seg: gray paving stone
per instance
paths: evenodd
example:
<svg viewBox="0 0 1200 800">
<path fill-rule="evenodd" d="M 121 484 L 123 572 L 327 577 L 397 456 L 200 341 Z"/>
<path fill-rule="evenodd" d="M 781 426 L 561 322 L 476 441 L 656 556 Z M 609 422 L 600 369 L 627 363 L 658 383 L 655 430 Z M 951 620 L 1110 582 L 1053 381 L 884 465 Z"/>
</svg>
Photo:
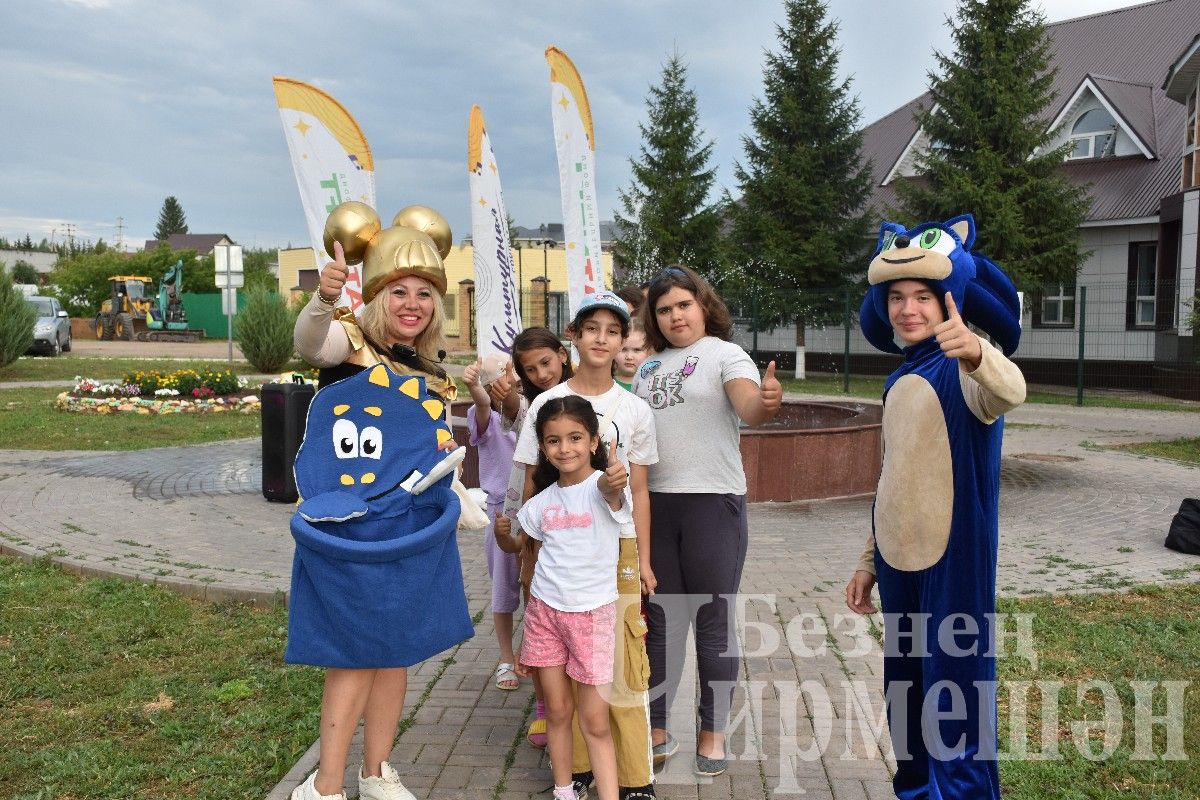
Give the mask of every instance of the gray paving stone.
<svg viewBox="0 0 1200 800">
<path fill-rule="evenodd" d="M 894 762 L 885 730 L 864 738 L 853 725 L 882 717 L 881 650 L 844 606 L 844 587 L 869 530 L 870 498 L 789 504 L 757 504 L 751 508 L 751 540 L 742 593 L 762 596 L 744 605 L 745 680 L 763 684 L 744 729 L 730 731 L 730 771 L 716 780 L 698 783 L 690 771 L 692 733 L 675 731 L 684 745 L 660 781 L 659 795 L 665 799 L 786 797 L 779 789 L 804 789 L 804 798 L 888 798 Z M 0 451 L 0 551 L 28 559 L 47 556 L 79 574 L 155 582 L 192 597 L 270 605 L 285 602 L 293 550 L 287 526 L 294 506 L 266 502 L 260 494 L 260 442 L 256 439 L 125 453 Z M 1134 584 L 1200 579 L 1200 560 L 1161 547 L 1167 526 L 1181 499 L 1198 492 L 1200 469 L 1088 446 L 1193 436 L 1200 427 L 1200 414 L 1026 405 L 1009 414 L 1002 461 L 1001 532 L 998 584 L 1001 595 L 1110 590 Z M 490 672 L 498 659 L 490 614 L 484 613 L 474 638 L 447 655 L 411 669 L 406 710 L 415 720 L 396 745 L 392 761 L 418 797 L 489 798 L 503 779 L 502 800 L 533 798 L 550 784 L 548 759 L 523 741 L 530 682 L 514 693 L 494 690 Z M 470 612 L 486 612 L 490 596 L 481 538 L 472 533 L 459 539 Z M 315 745 L 268 796 L 280 800 L 316 766 Z M 819 757 L 803 761 L 780 747 L 809 748 L 824 725 L 829 742 Z M 356 740 L 345 784 L 352 792 L 362 744 Z M 804 681 L 828 695 L 828 705 L 794 691 Z M 787 639 L 788 624 L 803 616 L 800 645 Z M 746 702 L 746 692 L 738 691 L 733 714 Z M 813 633 L 817 619 L 828 633 Z"/>
</svg>

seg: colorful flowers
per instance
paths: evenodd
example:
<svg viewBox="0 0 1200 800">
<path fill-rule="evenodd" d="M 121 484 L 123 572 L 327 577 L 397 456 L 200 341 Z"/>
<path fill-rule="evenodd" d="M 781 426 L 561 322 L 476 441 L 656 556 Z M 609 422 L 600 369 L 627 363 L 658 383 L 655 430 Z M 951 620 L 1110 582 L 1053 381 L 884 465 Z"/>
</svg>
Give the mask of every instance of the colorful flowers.
<svg viewBox="0 0 1200 800">
<path fill-rule="evenodd" d="M 104 414 L 127 412 L 154 414 L 234 411 L 247 414 L 258 411 L 261 402 L 256 395 L 245 393 L 249 382 L 227 370 L 204 369 L 199 371 L 187 369 L 168 373 L 139 370 L 126 374 L 122 382 L 102 383 L 94 379 L 76 376 L 74 388 L 59 395 L 54 405 L 59 410 Z"/>
</svg>

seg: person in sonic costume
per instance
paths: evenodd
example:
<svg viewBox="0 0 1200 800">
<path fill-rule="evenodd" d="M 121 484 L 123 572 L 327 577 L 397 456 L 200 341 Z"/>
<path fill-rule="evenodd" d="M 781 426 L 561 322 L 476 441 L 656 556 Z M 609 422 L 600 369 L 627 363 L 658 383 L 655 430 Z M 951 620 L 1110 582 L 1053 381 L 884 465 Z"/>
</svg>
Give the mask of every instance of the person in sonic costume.
<svg viewBox="0 0 1200 800">
<path fill-rule="evenodd" d="M 892 787 L 903 800 L 999 798 L 994 641 L 999 482 L 1003 414 L 1025 401 L 1025 382 L 1019 369 L 1006 357 L 1014 352 L 1020 339 L 1020 303 L 1013 283 L 996 265 L 970 250 L 976 236 L 973 216 L 963 215 L 942 223 L 926 223 L 909 230 L 885 221 L 868 274 L 869 287 L 860 310 L 860 326 L 873 347 L 905 355 L 903 363 L 885 381 L 883 423 L 884 459 L 873 510 L 873 533 L 846 591 L 848 606 L 857 613 L 874 613 L 869 594 L 877 579 L 884 613 L 884 682 L 889 723 L 897 768 Z M 968 327 L 975 325 L 995 339 L 995 347 Z"/>
<path fill-rule="evenodd" d="M 310 406 L 305 437 L 295 460 L 296 483 L 302 499 L 290 525 L 296 547 L 292 570 L 286 662 L 327 667 L 320 726 L 320 768 L 294 793 L 293 798 L 339 797 L 350 744 L 360 715 L 364 718 L 363 770 L 358 773 L 360 798 L 411 798 L 388 762 L 403 706 L 408 668 L 473 636 L 455 534 L 461 503 L 451 487 L 454 470 L 466 452 L 464 448 L 443 452 L 453 435 L 445 422 L 443 401 L 430 396 L 423 377 L 399 376 L 382 363 L 318 390 Z"/>
</svg>

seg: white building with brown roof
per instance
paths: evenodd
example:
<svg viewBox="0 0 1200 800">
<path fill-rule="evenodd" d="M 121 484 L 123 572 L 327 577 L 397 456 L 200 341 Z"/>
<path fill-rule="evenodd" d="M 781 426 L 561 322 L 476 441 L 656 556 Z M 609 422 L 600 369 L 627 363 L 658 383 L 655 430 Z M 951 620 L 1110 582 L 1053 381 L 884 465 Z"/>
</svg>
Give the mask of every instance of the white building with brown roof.
<svg viewBox="0 0 1200 800">
<path fill-rule="evenodd" d="M 1197 122 L 1197 89 L 1200 78 L 1200 0 L 1160 0 L 1047 25 L 1053 65 L 1055 99 L 1047 110 L 1046 129 L 1059 131 L 1058 143 L 1072 146 L 1061 170 L 1072 183 L 1086 187 L 1092 205 L 1080 232 L 1080 249 L 1089 253 L 1073 284 L 1047 286 L 1026 296 L 1025 329 L 1016 359 L 1032 383 L 1074 383 L 1082 322 L 1086 385 L 1153 390 L 1200 399 L 1200 348 L 1189 318 L 1196 305 L 1200 223 L 1200 129 Z M 915 122 L 915 110 L 932 102 L 925 93 L 864 128 L 863 156 L 872 161 L 875 186 L 869 205 L 880 211 L 898 205 L 895 183 L 915 176 L 915 157 L 931 143 Z M 810 368 L 821 368 L 819 353 L 825 352 L 839 370 L 843 332 L 840 328 L 809 333 Z M 871 349 L 855 330 L 852 348 L 859 366 L 872 363 Z"/>
</svg>

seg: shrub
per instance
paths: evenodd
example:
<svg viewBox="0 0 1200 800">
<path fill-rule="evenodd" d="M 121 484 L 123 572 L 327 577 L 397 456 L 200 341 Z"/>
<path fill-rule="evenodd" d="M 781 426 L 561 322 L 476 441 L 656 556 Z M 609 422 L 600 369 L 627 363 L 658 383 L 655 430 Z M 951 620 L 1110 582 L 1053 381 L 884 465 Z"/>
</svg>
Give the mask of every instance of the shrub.
<svg viewBox="0 0 1200 800">
<path fill-rule="evenodd" d="M 22 292 L 15 287 L 7 270 L 0 268 L 0 369 L 15 361 L 30 348 L 33 342 L 33 329 L 36 319 L 36 312 L 26 301 Z"/>
<path fill-rule="evenodd" d="M 283 298 L 279 294 L 261 289 L 249 291 L 246 306 L 235 318 L 235 337 L 245 358 L 258 370 L 265 373 L 276 373 L 291 360 L 294 353 L 293 332 L 297 311 L 290 309 Z"/>
</svg>

